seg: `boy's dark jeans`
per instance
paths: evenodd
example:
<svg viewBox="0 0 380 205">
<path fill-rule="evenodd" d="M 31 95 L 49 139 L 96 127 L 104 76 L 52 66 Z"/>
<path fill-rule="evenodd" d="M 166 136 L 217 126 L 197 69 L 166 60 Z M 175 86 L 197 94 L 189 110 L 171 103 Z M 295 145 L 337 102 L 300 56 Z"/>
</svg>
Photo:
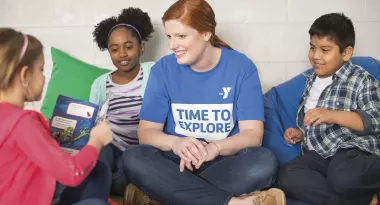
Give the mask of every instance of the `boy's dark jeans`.
<svg viewBox="0 0 380 205">
<path fill-rule="evenodd" d="M 319 205 L 369 205 L 373 196 L 376 191 L 380 190 L 380 157 L 354 148 L 352 149 L 340 149 L 334 156 L 327 159 L 323 158 L 314 151 L 308 151 L 303 155 L 285 164 L 281 169 L 279 176 L 279 187 L 284 190 L 286 194 L 298 200 L 309 203 Z"/>
<path fill-rule="evenodd" d="M 261 147 L 249 148 L 244 149 L 232 156 L 224 156 L 218 157 L 214 160 L 206 163 L 198 170 L 192 172 L 186 169 L 183 173 L 179 171 L 179 166 L 180 158 L 172 152 L 163 152 L 151 146 L 145 145 L 138 145 L 128 148 L 123 154 L 123 165 L 124 171 L 133 184 L 134 184 L 152 198 L 166 205 L 223 205 L 228 203 L 232 197 L 269 187 L 275 179 L 278 167 L 277 161 L 273 153 L 267 149 Z"/>
</svg>

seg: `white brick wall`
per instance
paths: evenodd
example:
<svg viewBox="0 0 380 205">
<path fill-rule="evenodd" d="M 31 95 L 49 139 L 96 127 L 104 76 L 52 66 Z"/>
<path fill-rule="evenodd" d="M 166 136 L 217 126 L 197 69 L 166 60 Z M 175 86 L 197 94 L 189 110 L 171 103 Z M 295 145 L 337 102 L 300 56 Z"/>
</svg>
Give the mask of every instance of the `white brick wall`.
<svg viewBox="0 0 380 205">
<path fill-rule="evenodd" d="M 306 69 L 310 67 L 307 58 L 307 54 L 309 37 L 307 32 L 312 22 L 320 15 L 331 12 L 343 12 L 353 20 L 357 35 L 357 41 L 355 55 L 370 56 L 380 59 L 380 0 L 208 0 L 215 10 L 218 24 L 216 33 L 234 48 L 248 55 L 258 66 L 263 89 L 265 91 L 276 85 L 289 79 Z M 144 60 L 157 60 L 163 55 L 169 53 L 160 19 L 163 13 L 175 0 L 72 0 L 0 0 L 0 26 L 10 26 L 32 34 L 41 39 L 45 46 L 47 76 L 49 76 L 52 65 L 49 51 L 51 45 L 59 48 L 86 62 L 104 67 L 112 68 L 108 53 L 99 51 L 93 42 L 91 34 L 95 24 L 106 17 L 117 14 L 124 8 L 131 6 L 139 7 L 149 13 L 155 25 L 154 37 L 147 45 L 147 50 L 144 56 Z M 40 103 L 36 103 L 30 107 L 38 110 Z"/>
</svg>

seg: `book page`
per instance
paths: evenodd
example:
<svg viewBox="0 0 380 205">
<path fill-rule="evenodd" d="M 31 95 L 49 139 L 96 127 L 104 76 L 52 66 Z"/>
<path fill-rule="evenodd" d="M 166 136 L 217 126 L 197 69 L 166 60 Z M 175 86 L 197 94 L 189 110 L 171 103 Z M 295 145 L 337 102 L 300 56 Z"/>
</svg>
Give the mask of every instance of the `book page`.
<svg viewBox="0 0 380 205">
<path fill-rule="evenodd" d="M 74 128 L 75 129 L 77 122 L 76 120 L 65 118 L 57 116 L 56 116 L 52 119 L 51 126 L 56 128 L 63 129 L 63 130 L 68 127 Z"/>
<path fill-rule="evenodd" d="M 92 118 L 92 117 L 94 113 L 94 108 L 86 105 L 75 103 L 71 103 L 68 105 L 67 114 L 84 118 L 88 118 L 88 119 Z"/>
</svg>

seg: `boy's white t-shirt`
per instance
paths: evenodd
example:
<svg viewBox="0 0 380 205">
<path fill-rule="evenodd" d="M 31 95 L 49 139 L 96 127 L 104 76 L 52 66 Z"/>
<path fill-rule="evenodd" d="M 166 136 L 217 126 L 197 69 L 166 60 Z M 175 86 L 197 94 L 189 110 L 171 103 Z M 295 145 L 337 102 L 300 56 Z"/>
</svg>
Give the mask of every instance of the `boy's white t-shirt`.
<svg viewBox="0 0 380 205">
<path fill-rule="evenodd" d="M 320 96 L 326 87 L 330 85 L 333 81 L 332 76 L 325 78 L 321 78 L 317 76 L 315 80 L 312 85 L 312 88 L 311 88 L 304 107 L 304 111 L 305 115 L 309 110 L 316 108 L 316 106 L 319 100 Z M 309 150 L 314 150 L 314 148 L 310 142 L 310 138 L 306 138 L 307 142 L 307 146 Z"/>
</svg>

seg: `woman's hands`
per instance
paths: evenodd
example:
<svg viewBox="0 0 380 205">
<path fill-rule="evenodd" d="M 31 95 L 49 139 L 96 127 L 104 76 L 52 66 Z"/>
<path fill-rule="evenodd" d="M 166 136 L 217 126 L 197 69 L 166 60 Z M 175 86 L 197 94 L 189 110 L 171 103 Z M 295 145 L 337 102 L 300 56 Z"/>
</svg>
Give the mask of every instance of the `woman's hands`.
<svg viewBox="0 0 380 205">
<path fill-rule="evenodd" d="M 180 163 L 180 171 L 183 172 L 185 167 L 193 172 L 194 168 L 199 169 L 204 162 L 211 161 L 215 159 L 219 155 L 220 151 L 219 147 L 216 142 L 206 143 L 208 142 L 201 141 L 193 137 L 178 137 L 173 145 L 173 152 L 181 158 Z"/>
</svg>

